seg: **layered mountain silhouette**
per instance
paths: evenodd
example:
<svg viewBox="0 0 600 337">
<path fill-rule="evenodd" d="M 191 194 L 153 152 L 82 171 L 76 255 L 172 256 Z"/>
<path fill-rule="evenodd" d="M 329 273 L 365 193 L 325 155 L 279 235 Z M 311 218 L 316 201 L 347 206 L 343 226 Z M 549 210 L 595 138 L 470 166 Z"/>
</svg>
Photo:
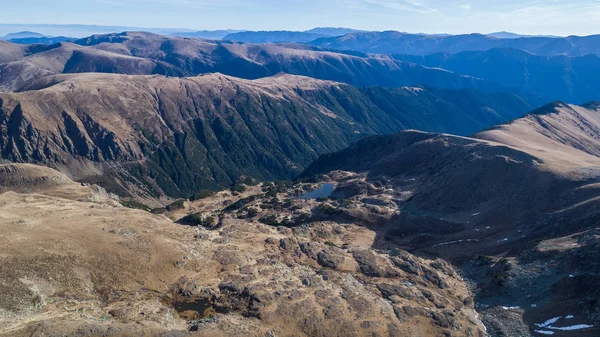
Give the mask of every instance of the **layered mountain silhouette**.
<svg viewBox="0 0 600 337">
<path fill-rule="evenodd" d="M 533 54 L 523 50 L 513 49 L 493 49 L 485 51 L 470 51 L 453 54 L 442 53 L 423 56 L 399 55 L 397 59 L 430 67 L 436 67 L 498 83 L 530 90 L 555 99 L 579 104 L 600 98 L 600 57 L 594 54 L 578 57 L 571 57 L 562 55 L 554 56 L 542 56 Z"/>
<path fill-rule="evenodd" d="M 385 32 L 365 32 L 348 34 L 340 37 L 333 37 L 323 38 L 310 42 L 311 45 L 338 50 L 354 50 L 369 53 L 424 55 L 436 53 L 456 53 L 464 51 L 481 51 L 496 48 L 506 48 L 521 49 L 535 54 L 548 56 L 557 55 L 580 56 L 600 53 L 600 35 L 596 35 L 581 37 L 576 36 L 562 37 L 544 37 L 500 38 L 479 34 L 455 35 L 446 36 L 432 35 L 408 34 L 395 31 L 387 31 Z"/>
<path fill-rule="evenodd" d="M 486 92 L 513 92 L 538 105 L 546 101 L 541 95 L 440 69 L 435 69 L 397 60 L 386 56 L 339 53 L 314 49 L 306 46 L 292 45 L 256 45 L 162 36 L 148 33 L 121 33 L 106 35 L 98 35 L 68 43 L 63 43 L 50 46 L 23 46 L 4 44 L 0 51 L 0 90 L 20 90 L 33 78 L 62 73 L 97 72 L 131 74 L 160 74 L 170 76 L 192 76 L 205 73 L 217 72 L 248 79 L 253 79 L 275 75 L 281 72 L 343 82 L 358 86 L 381 86 L 392 87 L 421 84 L 450 89 L 472 88 Z"/>
<path fill-rule="evenodd" d="M 249 31 L 247 32 L 241 32 L 229 34 L 222 38 L 223 40 L 227 40 L 251 43 L 269 43 L 290 42 L 305 43 L 324 37 L 332 36 L 327 34 L 312 33 L 308 32 L 286 31 Z"/>
<path fill-rule="evenodd" d="M 254 31 L 234 32 L 223 37 L 223 40 L 227 40 L 251 43 L 279 43 L 283 42 L 294 43 L 307 43 L 320 38 L 327 37 L 341 36 L 352 33 L 361 32 L 358 30 L 346 28 L 324 27 L 318 27 L 305 31 Z"/>
</svg>

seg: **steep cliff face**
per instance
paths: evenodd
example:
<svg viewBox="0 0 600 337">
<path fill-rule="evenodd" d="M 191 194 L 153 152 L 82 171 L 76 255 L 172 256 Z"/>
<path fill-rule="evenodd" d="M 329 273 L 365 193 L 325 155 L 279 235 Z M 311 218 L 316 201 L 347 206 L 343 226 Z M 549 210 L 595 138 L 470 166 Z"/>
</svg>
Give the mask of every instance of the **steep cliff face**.
<svg viewBox="0 0 600 337">
<path fill-rule="evenodd" d="M 518 116 L 529 110 L 529 105 L 514 95 L 487 95 L 471 91 L 454 92 L 421 87 L 393 89 L 375 88 L 360 89 L 339 83 L 289 75 L 283 75 L 257 80 L 245 80 L 218 74 L 189 78 L 177 78 L 157 76 L 131 76 L 107 74 L 49 75 L 29 85 L 36 90 L 0 95 L 0 117 L 2 157 L 11 161 L 43 163 L 59 168 L 77 179 L 101 181 L 114 191 L 124 194 L 134 186 L 152 196 L 164 194 L 176 197 L 188 196 L 203 188 L 218 188 L 232 184 L 242 175 L 264 180 L 293 178 L 322 153 L 334 152 L 367 135 L 392 133 L 401 129 L 413 128 L 467 134 Z"/>
</svg>

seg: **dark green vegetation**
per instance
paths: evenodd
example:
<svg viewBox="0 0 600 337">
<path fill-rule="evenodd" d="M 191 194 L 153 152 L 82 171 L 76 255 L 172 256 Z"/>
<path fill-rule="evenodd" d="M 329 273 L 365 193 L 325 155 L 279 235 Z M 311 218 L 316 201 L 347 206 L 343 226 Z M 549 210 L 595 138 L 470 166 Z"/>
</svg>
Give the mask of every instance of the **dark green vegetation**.
<svg viewBox="0 0 600 337">
<path fill-rule="evenodd" d="M 189 226 L 201 226 L 206 228 L 213 229 L 218 225 L 218 218 L 211 214 L 207 213 L 201 213 L 197 213 L 188 215 L 178 221 L 178 223 Z"/>
<path fill-rule="evenodd" d="M 207 198 L 215 194 L 215 192 L 210 190 L 203 189 L 193 194 L 189 199 L 191 201 L 195 201 Z"/>
</svg>

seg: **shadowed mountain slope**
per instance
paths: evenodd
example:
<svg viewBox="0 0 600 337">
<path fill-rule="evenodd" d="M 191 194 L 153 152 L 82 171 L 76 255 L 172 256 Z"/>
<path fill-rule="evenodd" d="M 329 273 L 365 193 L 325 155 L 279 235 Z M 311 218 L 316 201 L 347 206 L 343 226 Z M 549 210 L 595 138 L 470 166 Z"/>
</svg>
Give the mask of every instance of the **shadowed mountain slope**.
<svg viewBox="0 0 600 337">
<path fill-rule="evenodd" d="M 394 58 L 429 67 L 438 67 L 462 74 L 484 79 L 488 81 L 521 88 L 537 92 L 557 100 L 561 100 L 579 104 L 585 102 L 600 99 L 600 58 L 597 54 L 578 57 L 558 56 L 539 56 L 522 50 L 512 49 L 492 49 L 485 51 L 471 51 L 454 54 L 435 54 L 423 56 L 398 55 Z"/>
<path fill-rule="evenodd" d="M 600 221 L 600 111 L 598 102 L 577 106 L 556 102 L 535 111 L 527 116 L 476 134 L 471 138 L 406 130 L 395 135 L 369 137 L 338 153 L 322 156 L 303 173 L 304 177 L 314 176 L 311 180 L 336 184 L 332 196 L 339 200 L 328 209 L 328 219 L 362 222 L 381 233 L 373 246 L 383 249 L 398 247 L 429 256 L 436 256 L 453 262 L 473 282 L 477 305 L 490 334 L 496 336 L 554 335 L 568 337 L 597 337 L 600 327 L 597 284 L 600 280 L 600 267 L 597 257 L 600 240 L 598 225 Z"/>
<path fill-rule="evenodd" d="M 160 76 L 132 76 L 105 74 L 79 74 L 71 75 L 47 76 L 32 84 L 29 91 L 1 95 L 2 157 L 13 161 L 45 163 L 61 169 L 77 179 L 90 179 L 120 177 L 117 182 L 104 182 L 109 189 L 122 193 L 135 186 L 152 195 L 188 196 L 202 188 L 216 188 L 229 185 L 243 175 L 261 179 L 291 178 L 321 154 L 339 150 L 366 135 L 391 133 L 409 128 L 469 134 L 520 116 L 531 108 L 528 104 L 516 96 L 505 94 L 486 95 L 475 91 L 460 91 L 410 87 L 394 89 L 372 88 L 358 89 L 345 84 L 289 75 L 283 75 L 251 81 L 216 74 L 190 78 L 167 78 Z"/>
<path fill-rule="evenodd" d="M 472 138 L 408 131 L 393 135 L 367 138 L 340 152 L 322 156 L 303 173 L 304 177 L 338 170 L 365 173 L 375 181 L 383 176 L 392 177 L 413 196 L 401 206 L 402 213 L 390 225 L 389 237 L 415 249 L 445 251 L 446 257 L 458 258 L 477 251 L 490 252 L 506 249 L 523 249 L 532 238 L 541 238 L 552 233 L 572 233 L 584 229 L 599 218 L 598 198 L 600 177 L 600 160 L 598 149 L 600 145 L 600 110 L 593 103 L 584 107 L 556 103 L 544 107 L 525 117 L 477 134 Z M 457 250 L 435 244 L 468 239 L 473 241 L 465 249 Z M 485 231 L 478 226 L 493 224 L 493 229 Z M 522 234 L 516 235 L 517 228 Z"/>
</svg>

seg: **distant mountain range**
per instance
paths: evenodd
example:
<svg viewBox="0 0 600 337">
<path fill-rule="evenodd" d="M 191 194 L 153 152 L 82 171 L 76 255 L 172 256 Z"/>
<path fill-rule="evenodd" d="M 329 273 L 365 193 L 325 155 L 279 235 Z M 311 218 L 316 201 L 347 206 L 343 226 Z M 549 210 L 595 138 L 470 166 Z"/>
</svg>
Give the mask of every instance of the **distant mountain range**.
<svg viewBox="0 0 600 337">
<path fill-rule="evenodd" d="M 0 37 L 0 40 L 25 39 L 23 38 L 42 38 L 47 37 L 44 35 L 36 32 L 26 31 L 22 31 L 20 32 L 10 33 L 4 36 Z"/>
<path fill-rule="evenodd" d="M 13 43 L 26 45 L 30 44 L 34 44 L 51 45 L 63 42 L 68 42 L 76 40 L 68 37 L 60 36 L 58 37 L 43 37 L 35 38 L 37 37 L 21 38 L 15 38 L 7 40 Z"/>
<path fill-rule="evenodd" d="M 300 32 L 298 31 L 247 31 L 229 34 L 222 39 L 227 40 L 251 43 L 280 43 L 284 42 L 293 43 L 307 43 L 320 38 L 326 37 L 341 36 L 352 33 L 360 32 L 362 31 L 346 28 L 316 28 L 309 30 Z"/>
<path fill-rule="evenodd" d="M 497 32 L 486 34 L 484 35 L 491 37 L 503 39 L 528 38 L 542 37 L 551 38 L 560 38 L 559 36 L 543 35 L 524 35 L 503 31 L 501 32 Z"/>
<path fill-rule="evenodd" d="M 143 31 L 166 35 L 195 38 L 199 38 L 215 40 L 219 40 L 230 34 L 250 31 L 245 29 L 198 30 L 175 28 L 161 28 L 118 26 L 86 25 L 77 25 L 73 24 L 67 25 L 20 24 L 0 24 L 0 35 L 5 35 L 9 36 L 0 39 L 24 38 L 54 36 L 67 36 L 79 38 L 96 34 L 106 34 L 127 31 Z M 361 31 L 349 28 L 327 27 L 317 27 L 300 33 L 314 34 L 320 37 L 333 36 L 338 36 Z M 16 32 L 21 32 L 20 35 L 12 35 Z"/>
<path fill-rule="evenodd" d="M 242 32 L 229 34 L 222 39 L 225 40 L 252 43 L 279 43 L 283 42 L 300 43 L 307 43 L 323 37 L 329 37 L 326 35 L 305 32 L 283 31 L 261 31 L 253 32 L 249 31 L 247 32 Z"/>
<path fill-rule="evenodd" d="M 177 32 L 173 32 L 167 35 L 174 36 L 192 38 L 197 38 L 213 40 L 221 40 L 226 36 L 232 34 L 243 32 L 243 30 L 204 30 L 200 31 L 193 31 Z"/>
<path fill-rule="evenodd" d="M 172 33 L 181 32 L 194 32 L 194 30 L 179 28 L 153 28 L 143 27 L 121 26 L 92 25 L 74 24 L 66 24 L 62 25 L 56 24 L 0 24 L 0 35 L 4 35 L 16 32 L 37 32 L 45 36 L 66 36 L 78 38 L 89 36 L 95 34 L 104 34 L 127 31 L 146 31 L 155 33 L 168 35 Z"/>
<path fill-rule="evenodd" d="M 580 56 L 591 54 L 600 54 L 600 35 L 581 37 L 573 36 L 556 38 L 550 37 L 508 38 L 497 38 L 479 34 L 443 36 L 408 34 L 394 31 L 368 32 L 348 34 L 340 37 L 333 37 L 321 38 L 311 42 L 310 45 L 337 50 L 353 50 L 367 53 L 425 55 L 436 53 L 456 53 L 464 51 L 482 51 L 497 48 L 506 48 L 521 49 L 535 54 L 551 56 L 557 55 Z"/>
<path fill-rule="evenodd" d="M 540 93 L 547 97 L 574 103 L 583 103 L 588 101 L 600 99 L 600 56 L 594 54 L 578 57 L 570 57 L 562 55 L 552 56 L 542 56 L 516 49 L 493 49 L 484 51 L 467 51 L 454 54 L 442 53 L 423 56 L 398 55 L 394 58 L 428 67 L 447 69 L 453 72 L 472 76 L 493 82 L 522 88 Z"/>
<path fill-rule="evenodd" d="M 247 79 L 254 79 L 275 75 L 281 72 L 346 83 L 356 86 L 376 86 L 393 87 L 423 84 L 440 88 L 458 89 L 473 88 L 487 93 L 498 92 L 513 92 L 535 105 L 545 103 L 546 99 L 538 94 L 440 69 L 426 67 L 394 59 L 390 56 L 366 55 L 359 53 L 342 53 L 321 50 L 313 47 L 300 45 L 257 45 L 162 36 L 149 33 L 132 32 L 106 35 L 97 35 L 67 43 L 45 47 L 8 44 L 0 50 L 0 60 L 4 60 L 4 64 L 0 64 L 0 90 L 20 90 L 32 84 L 31 79 L 58 73 L 96 72 L 141 75 L 157 74 L 181 77 L 216 72 Z"/>
<path fill-rule="evenodd" d="M 73 41 L 76 39 L 62 36 L 54 37 L 46 36 L 36 32 L 24 31 L 21 32 L 11 33 L 4 36 L 0 38 L 0 40 L 4 40 L 12 43 L 19 44 L 40 44 L 49 45 L 58 43 L 62 42 Z"/>
</svg>

